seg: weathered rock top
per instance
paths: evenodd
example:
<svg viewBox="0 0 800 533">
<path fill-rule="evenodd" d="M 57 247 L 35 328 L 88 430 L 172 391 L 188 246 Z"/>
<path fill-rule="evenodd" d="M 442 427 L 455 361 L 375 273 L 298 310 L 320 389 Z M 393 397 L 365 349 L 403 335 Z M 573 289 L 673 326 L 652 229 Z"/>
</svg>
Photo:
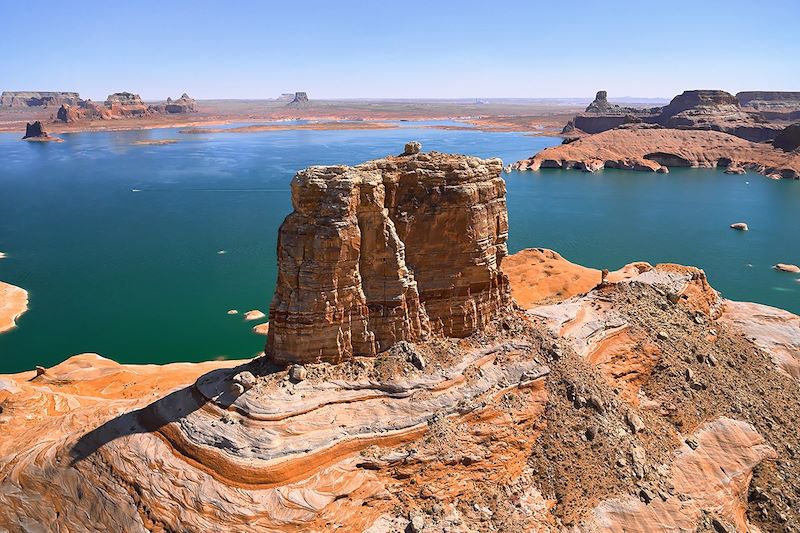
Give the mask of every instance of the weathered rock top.
<svg viewBox="0 0 800 533">
<path fill-rule="evenodd" d="M 687 110 L 700 107 L 710 107 L 731 106 L 734 108 L 739 108 L 739 103 L 736 97 L 725 91 L 719 90 L 688 90 L 673 98 L 671 102 L 662 109 L 661 116 L 667 118 Z"/>
<path fill-rule="evenodd" d="M 596 93 L 595 100 L 589 104 L 585 111 L 588 113 L 605 113 L 614 112 L 615 108 L 620 108 L 616 105 L 610 104 L 607 99 L 607 91 L 601 90 Z"/>
<path fill-rule="evenodd" d="M 106 105 L 111 106 L 114 104 L 124 105 L 123 106 L 135 105 L 139 106 L 144 104 L 140 96 L 129 92 L 117 92 L 109 95 L 106 100 Z"/>
<path fill-rule="evenodd" d="M 316 166 L 300 171 L 292 181 L 293 211 L 280 227 L 278 250 L 278 282 L 270 310 L 269 338 L 266 352 L 273 360 L 297 362 L 318 361 L 339 362 L 355 356 L 373 356 L 401 340 L 416 341 L 433 334 L 463 338 L 477 331 L 510 303 L 507 282 L 498 265 L 506 254 L 508 222 L 501 160 L 429 152 L 389 157 L 354 166 Z"/>
<path fill-rule="evenodd" d="M 76 105 L 80 102 L 79 93 L 75 92 L 49 91 L 40 92 L 34 91 L 4 91 L 0 97 L 0 107 L 35 107 L 58 106 L 63 104 Z"/>
<path fill-rule="evenodd" d="M 292 101 L 287 104 L 287 107 L 306 107 L 310 105 L 310 100 L 309 102 L 308 96 L 306 92 L 296 92 Z"/>
</svg>

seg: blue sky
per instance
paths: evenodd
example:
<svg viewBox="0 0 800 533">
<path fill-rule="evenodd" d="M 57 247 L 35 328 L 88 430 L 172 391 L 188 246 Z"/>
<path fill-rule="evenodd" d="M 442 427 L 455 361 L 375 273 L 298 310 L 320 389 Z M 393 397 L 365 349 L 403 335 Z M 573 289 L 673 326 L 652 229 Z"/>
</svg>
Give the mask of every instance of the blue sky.
<svg viewBox="0 0 800 533">
<path fill-rule="evenodd" d="M 152 100 L 186 92 L 197 98 L 263 98 L 303 89 L 313 98 L 380 97 L 587 97 L 604 88 L 613 96 L 670 97 L 687 88 L 721 88 L 734 93 L 741 90 L 800 90 L 800 43 L 790 26 L 800 20 L 800 0 L 721 1 L 703 0 L 669 2 L 556 0 L 552 1 L 354 1 L 350 0 L 220 1 L 39 1 L 0 0 L 0 90 L 78 90 L 84 98 L 102 99 L 113 91 L 130 90 Z"/>
</svg>

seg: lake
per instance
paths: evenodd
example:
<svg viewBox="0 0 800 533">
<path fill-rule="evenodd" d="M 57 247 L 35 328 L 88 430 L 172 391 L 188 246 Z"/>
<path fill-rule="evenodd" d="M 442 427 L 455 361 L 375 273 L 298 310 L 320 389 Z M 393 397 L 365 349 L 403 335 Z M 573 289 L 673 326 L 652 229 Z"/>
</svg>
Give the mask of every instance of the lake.
<svg viewBox="0 0 800 533">
<path fill-rule="evenodd" d="M 0 278 L 30 291 L 30 307 L 15 329 L 0 335 L 0 373 L 52 365 L 75 353 L 96 352 L 121 362 L 153 363 L 251 357 L 263 349 L 265 337 L 254 334 L 241 313 L 251 309 L 268 310 L 276 275 L 276 229 L 291 208 L 289 183 L 296 170 L 315 164 L 352 164 L 401 152 L 406 141 L 421 140 L 424 149 L 501 158 L 508 164 L 561 141 L 515 133 L 440 130 L 404 122 L 399 129 L 336 131 L 280 131 L 183 135 L 172 129 L 64 134 L 64 143 L 23 143 L 16 134 L 0 134 L 0 250 L 9 255 L 0 261 Z M 796 228 L 800 207 L 800 182 L 770 180 L 754 173 L 736 177 L 714 170 L 676 169 L 667 175 L 609 170 L 593 174 L 553 170 L 507 174 L 511 252 L 527 247 L 551 247 L 572 261 L 593 267 L 615 269 L 634 260 L 698 265 L 706 271 L 713 286 L 732 299 L 755 301 L 800 312 L 799 276 L 773 271 L 775 262 L 800 263 L 800 233 Z M 136 140 L 179 139 L 177 144 L 155 146 L 135 145 Z M 750 224 L 750 232 L 735 232 L 727 226 L 740 220 Z"/>
</svg>

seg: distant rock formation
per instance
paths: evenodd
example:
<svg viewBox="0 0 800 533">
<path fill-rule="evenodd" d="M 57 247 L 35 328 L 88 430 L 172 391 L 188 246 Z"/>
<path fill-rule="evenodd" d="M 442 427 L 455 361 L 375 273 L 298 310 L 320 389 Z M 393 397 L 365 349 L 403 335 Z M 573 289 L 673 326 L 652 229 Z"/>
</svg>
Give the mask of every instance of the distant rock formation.
<svg viewBox="0 0 800 533">
<path fill-rule="evenodd" d="M 585 111 L 587 113 L 609 113 L 613 112 L 621 106 L 610 104 L 607 99 L 607 91 L 601 90 L 596 93 L 595 100 L 589 104 Z"/>
<path fill-rule="evenodd" d="M 19 91 L 4 91 L 0 97 L 0 107 L 37 107 L 58 106 L 63 104 L 76 105 L 81 101 L 78 92 L 41 92 Z"/>
<path fill-rule="evenodd" d="M 105 104 L 110 107 L 116 104 L 127 106 L 140 106 L 145 105 L 139 95 L 128 92 L 119 92 L 108 95 Z"/>
<path fill-rule="evenodd" d="M 501 161 L 436 153 L 415 153 L 418 147 L 411 142 L 404 155 L 365 163 L 357 166 L 312 167 L 298 173 L 292 181 L 293 211 L 280 227 L 278 247 L 278 281 L 271 307 L 267 354 L 272 360 L 284 362 L 343 361 L 355 356 L 374 356 L 401 340 L 416 342 L 431 333 L 460 338 L 478 331 L 510 302 L 507 280 L 498 267 L 506 254 L 508 223 Z"/>
<path fill-rule="evenodd" d="M 26 124 L 26 131 L 23 139 L 37 138 L 41 138 L 48 137 L 48 134 L 44 130 L 41 121 L 34 121 L 36 122 Z"/>
<path fill-rule="evenodd" d="M 278 101 L 282 101 L 289 102 L 293 101 L 295 97 L 295 93 L 282 93 L 276 100 Z"/>
<path fill-rule="evenodd" d="M 736 94 L 736 99 L 742 107 L 749 107 L 754 109 L 763 110 L 800 109 L 800 92 L 778 91 L 744 91 Z"/>
<path fill-rule="evenodd" d="M 722 131 L 755 142 L 771 141 L 783 127 L 768 122 L 762 113 L 741 109 L 737 98 L 729 93 L 719 90 L 690 90 L 682 93 L 674 98 L 667 106 L 641 109 L 617 106 L 609 103 L 605 91 L 599 91 L 595 100 L 586 108 L 586 112 L 578 115 L 565 126 L 561 134 L 574 134 L 577 130 L 584 133 L 595 134 L 627 125 L 640 123 L 660 125 L 667 128 L 692 129 Z"/>
<path fill-rule="evenodd" d="M 668 172 L 669 167 L 715 168 L 722 167 L 738 173 L 742 170 L 752 170 L 770 177 L 800 179 L 800 154 L 794 152 L 786 153 L 766 143 L 755 143 L 720 132 L 632 125 L 582 137 L 572 142 L 545 149 L 529 159 L 516 162 L 513 167 L 520 170 L 537 170 L 541 168 L 556 168 L 594 171 L 604 168 L 614 168 L 655 172 Z"/>
<path fill-rule="evenodd" d="M 294 108 L 307 107 L 311 105 L 306 92 L 296 92 L 292 101 L 287 104 L 287 107 L 292 107 Z"/>
<path fill-rule="evenodd" d="M 148 105 L 143 102 L 139 95 L 127 92 L 110 94 L 103 105 L 87 100 L 81 100 L 77 106 L 62 104 L 56 114 L 56 120 L 61 122 L 68 123 L 78 122 L 84 120 L 100 120 L 122 118 L 142 117 L 163 114 L 180 114 L 196 112 L 196 102 L 185 93 L 175 101 L 170 98 L 163 104 Z"/>
<path fill-rule="evenodd" d="M 787 127 L 776 136 L 773 142 L 773 147 L 789 152 L 800 149 L 800 123 L 797 124 L 794 124 Z"/>
<path fill-rule="evenodd" d="M 76 122 L 82 118 L 82 114 L 80 113 L 79 109 L 72 106 L 68 104 L 62 104 L 58 110 L 56 116 L 56 120 L 66 123 Z"/>
<path fill-rule="evenodd" d="M 175 114 L 191 113 L 196 110 L 196 101 L 190 97 L 184 92 L 179 99 L 173 101 L 169 97 L 165 106 L 164 105 L 166 113 Z"/>
</svg>

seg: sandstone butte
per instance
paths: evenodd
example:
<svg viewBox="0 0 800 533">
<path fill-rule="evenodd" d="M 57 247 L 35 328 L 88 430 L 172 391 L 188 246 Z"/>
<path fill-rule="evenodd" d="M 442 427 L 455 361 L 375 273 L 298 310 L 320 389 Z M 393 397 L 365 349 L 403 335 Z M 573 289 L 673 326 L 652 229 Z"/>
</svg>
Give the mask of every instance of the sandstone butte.
<svg viewBox="0 0 800 533">
<path fill-rule="evenodd" d="M 631 126 L 614 129 L 579 138 L 571 142 L 543 150 L 529 159 L 516 162 L 512 167 L 521 170 L 537 170 L 541 168 L 577 169 L 591 172 L 604 168 L 614 168 L 644 171 L 667 172 L 669 167 L 713 168 L 722 166 L 728 173 L 743 173 L 747 170 L 755 171 L 773 178 L 787 178 L 800 179 L 800 151 L 785 152 L 764 143 L 755 143 L 723 132 Z"/>
<path fill-rule="evenodd" d="M 371 356 L 384 351 L 399 341 L 420 341 L 432 333 L 452 337 L 467 337 L 485 326 L 498 310 L 510 304 L 507 280 L 498 267 L 506 252 L 508 226 L 504 180 L 500 177 L 502 161 L 432 153 L 416 153 L 369 162 L 355 167 L 312 167 L 297 174 L 292 182 L 293 210 L 279 230 L 277 286 L 270 309 L 268 352 L 275 361 L 302 362 L 338 362 L 356 356 Z"/>
<path fill-rule="evenodd" d="M 76 355 L 51 368 L 0 377 L 0 529 L 13 531 L 501 531 L 638 532 L 671 531 L 797 531 L 800 454 L 800 317 L 776 308 L 721 299 L 698 268 L 637 263 L 608 274 L 574 265 L 553 252 L 536 249 L 505 258 L 505 201 L 499 161 L 435 154 L 411 154 L 351 167 L 316 167 L 299 173 L 292 188 L 295 211 L 280 228 L 280 280 L 273 303 L 283 315 L 269 327 L 270 344 L 283 350 L 254 360 L 161 365 L 121 365 L 93 354 Z M 283 360 L 307 360 L 312 353 L 324 361 L 289 367 Z M 278 339 L 274 331 L 294 331 L 302 340 Z M 432 286 L 431 273 L 449 282 Z M 445 235 L 449 251 L 433 238 Z"/>
</svg>

